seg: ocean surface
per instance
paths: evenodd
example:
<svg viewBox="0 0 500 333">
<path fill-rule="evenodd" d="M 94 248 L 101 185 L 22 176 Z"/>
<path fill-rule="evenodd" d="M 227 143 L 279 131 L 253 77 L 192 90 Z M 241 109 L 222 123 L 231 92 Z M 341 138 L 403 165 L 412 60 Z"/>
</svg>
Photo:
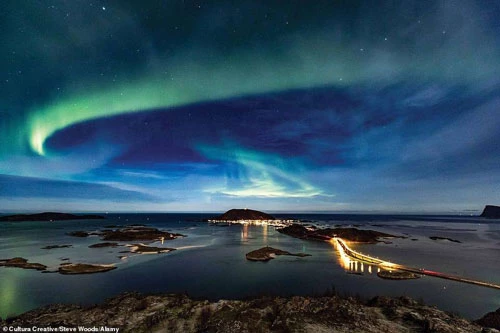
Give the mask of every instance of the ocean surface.
<svg viewBox="0 0 500 333">
<path fill-rule="evenodd" d="M 377 268 L 356 263 L 356 274 L 345 267 L 335 247 L 331 243 L 300 240 L 278 233 L 274 227 L 241 225 L 217 226 L 201 221 L 215 214 L 108 214 L 106 220 L 0 223 L 0 259 L 20 257 L 46 265 L 55 270 L 62 262 L 116 264 L 118 268 L 110 272 L 86 275 L 65 275 L 14 268 L 0 267 L 0 317 L 5 318 L 51 303 L 71 303 L 90 305 L 124 292 L 133 291 L 148 293 L 185 293 L 195 298 L 222 299 L 239 299 L 264 295 L 321 295 L 333 292 L 346 296 L 358 296 L 366 299 L 377 295 L 396 296 L 406 295 L 444 310 L 454 312 L 471 319 L 477 319 L 486 313 L 500 308 L 500 290 L 493 289 L 425 276 L 419 279 L 399 281 L 381 279 L 376 274 Z M 473 217 L 451 216 L 424 216 L 303 214 L 277 215 L 278 218 L 302 219 L 304 223 L 322 226 L 354 226 L 359 228 L 376 230 L 404 237 L 375 244 L 351 245 L 358 251 L 400 264 L 452 274 L 500 284 L 500 221 Z M 109 225 L 142 224 L 185 235 L 186 237 L 151 245 L 177 248 L 171 253 L 143 255 L 118 253 L 128 248 L 88 248 L 92 244 L 102 242 L 97 235 L 85 238 L 69 237 L 68 232 L 79 230 L 91 231 L 100 230 Z M 267 245 L 292 252 L 304 252 L 312 255 L 307 257 L 280 256 L 266 263 L 246 261 L 244 254 Z M 73 247 L 45 250 L 42 246 L 70 243 Z M 430 236 L 447 237 L 460 241 L 430 240 Z"/>
</svg>

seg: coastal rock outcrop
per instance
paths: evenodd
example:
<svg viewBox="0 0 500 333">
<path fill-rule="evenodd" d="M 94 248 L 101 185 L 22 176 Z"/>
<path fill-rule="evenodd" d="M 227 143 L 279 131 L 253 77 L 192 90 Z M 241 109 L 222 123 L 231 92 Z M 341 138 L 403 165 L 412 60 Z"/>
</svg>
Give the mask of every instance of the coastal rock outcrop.
<svg viewBox="0 0 500 333">
<path fill-rule="evenodd" d="M 16 258 L 6 259 L 0 260 L 0 268 L 1 266 L 8 267 L 14 267 L 26 269 L 32 269 L 39 270 L 41 271 L 46 270 L 47 266 L 44 265 L 39 263 L 29 263 L 27 259 L 19 257 L 14 257 Z"/>
<path fill-rule="evenodd" d="M 67 213 L 49 212 L 43 212 L 45 213 L 29 214 L 20 214 L 5 216 L 0 216 L 0 221 L 18 222 L 25 221 L 48 221 L 71 220 L 94 219 L 106 219 L 102 216 L 96 215 L 76 215 Z"/>
<path fill-rule="evenodd" d="M 64 244 L 62 245 L 50 245 L 40 248 L 42 249 L 46 249 L 46 250 L 62 248 L 69 248 L 73 246 L 68 244 Z"/>
<path fill-rule="evenodd" d="M 451 242 L 460 243 L 461 243 L 461 241 L 454 239 L 446 237 L 434 236 L 432 236 L 428 237 L 432 240 L 443 240 Z"/>
<path fill-rule="evenodd" d="M 65 264 L 61 264 L 58 270 L 60 274 L 70 275 L 68 274 L 90 274 L 95 273 L 106 272 L 111 270 L 116 269 L 116 266 L 112 264 L 93 264 L 77 263 L 75 264 L 69 263 Z"/>
<path fill-rule="evenodd" d="M 105 242 L 101 243 L 98 243 L 87 246 L 90 248 L 102 248 L 113 247 L 117 247 L 119 244 L 115 242 Z"/>
<path fill-rule="evenodd" d="M 222 221 L 228 221 L 249 220 L 276 220 L 273 216 L 266 213 L 254 210 L 248 209 L 232 209 L 219 216 L 214 218 L 213 220 Z"/>
<path fill-rule="evenodd" d="M 294 254 L 287 251 L 281 250 L 267 246 L 256 250 L 252 251 L 246 254 L 246 259 L 252 261 L 268 261 L 272 259 L 274 259 L 275 256 L 280 255 L 285 255 L 302 257 L 311 256 L 308 254 L 302 253 L 298 253 Z"/>
<path fill-rule="evenodd" d="M 145 254 L 154 254 L 167 253 L 175 250 L 177 249 L 172 248 L 156 247 L 152 246 L 148 246 L 144 244 L 134 244 L 130 246 L 130 252 L 134 253 Z"/>
<path fill-rule="evenodd" d="M 69 232 L 68 235 L 70 236 L 83 238 L 84 237 L 88 237 L 90 234 L 88 232 L 82 231 L 72 231 L 74 232 Z"/>
<path fill-rule="evenodd" d="M 120 229 L 112 230 L 105 230 L 101 232 L 101 236 L 103 240 L 110 241 L 136 241 L 140 240 L 144 241 L 147 240 L 152 241 L 167 240 L 174 239 L 180 237 L 184 237 L 184 235 L 166 232 L 167 231 L 162 231 L 155 228 L 139 226 L 133 226 Z"/>
<path fill-rule="evenodd" d="M 309 228 L 299 224 L 291 224 L 293 225 L 278 229 L 278 232 L 297 238 L 315 240 L 328 241 L 334 237 L 342 238 L 349 241 L 365 243 L 374 243 L 379 242 L 379 238 L 384 237 L 397 238 L 397 236 L 372 230 L 364 230 L 353 228 L 327 228 L 323 229 Z"/>
<path fill-rule="evenodd" d="M 486 205 L 480 217 L 492 218 L 496 219 L 500 219 L 500 206 L 488 205 Z"/>
<path fill-rule="evenodd" d="M 146 296 L 135 293 L 129 293 L 112 298 L 103 304 L 86 308 L 74 305 L 53 305 L 34 310 L 0 322 L 0 326 L 30 327 L 35 323 L 40 327 L 60 326 L 62 322 L 67 327 L 85 326 L 89 327 L 98 326 L 119 327 L 121 332 L 243 332 L 369 332 L 373 333 L 386 332 L 438 332 L 449 333 L 481 332 L 480 325 L 459 317 L 419 303 L 406 297 L 397 298 L 377 297 L 367 302 L 359 301 L 353 298 L 341 298 L 337 296 L 321 297 L 263 297 L 251 300 L 222 300 L 215 302 L 191 299 L 184 295 L 154 295 Z"/>
<path fill-rule="evenodd" d="M 409 272 L 397 270 L 390 271 L 388 270 L 381 270 L 381 271 L 377 273 L 377 276 L 383 279 L 396 280 L 401 280 L 416 279 L 420 278 L 420 276 L 416 274 Z"/>
<path fill-rule="evenodd" d="M 491 312 L 487 314 L 475 322 L 482 326 L 495 329 L 500 330 L 500 308 L 495 311 L 496 312 Z"/>
</svg>

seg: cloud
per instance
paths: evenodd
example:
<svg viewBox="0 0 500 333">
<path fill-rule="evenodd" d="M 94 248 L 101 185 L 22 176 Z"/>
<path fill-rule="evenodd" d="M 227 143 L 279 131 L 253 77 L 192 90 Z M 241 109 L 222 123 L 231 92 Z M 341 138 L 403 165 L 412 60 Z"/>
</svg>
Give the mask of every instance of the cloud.
<svg viewBox="0 0 500 333">
<path fill-rule="evenodd" d="M 500 117 L 498 117 L 498 111 L 500 107 L 500 99 L 496 98 L 495 99 L 486 101 L 481 105 L 463 114 L 450 122 L 440 130 L 414 141 L 408 145 L 406 152 L 402 156 L 402 161 L 406 163 L 438 163 L 448 165 L 448 168 L 455 169 L 460 168 L 461 165 L 471 162 L 481 169 L 483 161 L 492 159 L 499 160 L 499 156 L 500 150 L 495 143 L 500 135 Z"/>
<path fill-rule="evenodd" d="M 111 186 L 101 184 L 81 182 L 39 179 L 41 178 L 0 175 L 0 198 L 6 199 L 19 198 L 39 198 L 43 199 L 47 198 L 92 200 L 97 200 L 123 202 L 156 202 L 160 199 L 150 195 L 135 191 L 121 189 Z"/>
<path fill-rule="evenodd" d="M 124 150 L 120 145 L 113 145 L 105 143 L 88 142 L 84 145 L 74 149 L 70 153 L 59 154 L 49 157 L 34 155 L 15 155 L 6 157 L 0 160 L 0 173 L 19 176 L 67 179 L 76 174 L 80 174 L 100 167 L 104 165 L 113 158 L 117 156 Z"/>
</svg>

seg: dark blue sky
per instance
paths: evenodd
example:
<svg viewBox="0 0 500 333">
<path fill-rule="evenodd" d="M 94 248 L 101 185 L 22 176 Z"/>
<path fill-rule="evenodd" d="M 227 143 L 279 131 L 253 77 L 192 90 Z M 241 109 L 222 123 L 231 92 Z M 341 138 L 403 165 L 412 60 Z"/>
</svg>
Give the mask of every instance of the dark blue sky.
<svg viewBox="0 0 500 333">
<path fill-rule="evenodd" d="M 170 1 L 122 1 L 118 3 L 102 1 L 4 1 L 0 16 L 5 28 L 0 31 L 2 41 L 0 95 L 0 210 L 5 211 L 27 210 L 104 211 L 220 211 L 237 206 L 274 211 L 457 212 L 480 210 L 485 203 L 499 203 L 500 159 L 500 58 L 499 3 L 478 1 L 425 1 L 383 2 L 375 7 L 371 1 Z"/>
</svg>

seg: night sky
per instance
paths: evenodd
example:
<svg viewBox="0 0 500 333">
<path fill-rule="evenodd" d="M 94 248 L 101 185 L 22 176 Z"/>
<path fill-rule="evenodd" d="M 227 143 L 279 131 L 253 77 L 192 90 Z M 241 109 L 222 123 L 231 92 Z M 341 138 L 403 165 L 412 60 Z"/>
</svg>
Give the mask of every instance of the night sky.
<svg viewBox="0 0 500 333">
<path fill-rule="evenodd" d="M 3 0 L 0 5 L 0 212 L 33 210 L 86 211 L 220 211 L 243 206 L 268 211 L 403 212 L 477 213 L 485 204 L 500 204 L 500 1 L 272 1 L 268 0 L 160 1 L 29 1 Z"/>
</svg>

